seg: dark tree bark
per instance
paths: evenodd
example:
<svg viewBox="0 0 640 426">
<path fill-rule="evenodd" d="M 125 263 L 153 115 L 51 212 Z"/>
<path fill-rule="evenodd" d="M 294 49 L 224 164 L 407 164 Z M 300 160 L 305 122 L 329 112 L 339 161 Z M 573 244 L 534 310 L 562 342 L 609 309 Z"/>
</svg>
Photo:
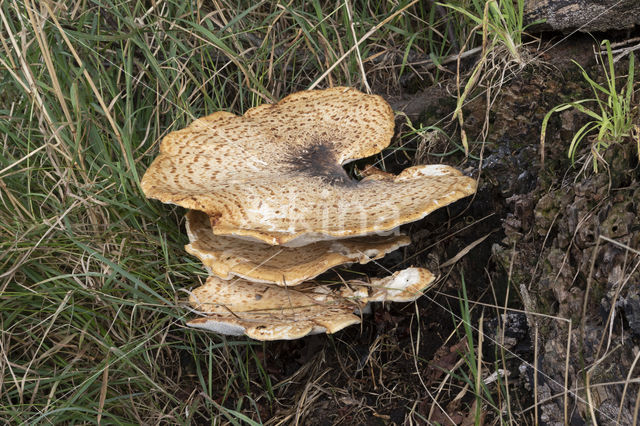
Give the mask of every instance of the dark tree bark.
<svg viewBox="0 0 640 426">
<path fill-rule="evenodd" d="M 525 22 L 530 23 L 543 19 L 547 22 L 536 26 L 535 30 L 577 31 L 588 32 L 603 31 L 621 29 L 627 29 L 640 24 L 640 1 L 636 0 L 525 0 Z"/>
</svg>

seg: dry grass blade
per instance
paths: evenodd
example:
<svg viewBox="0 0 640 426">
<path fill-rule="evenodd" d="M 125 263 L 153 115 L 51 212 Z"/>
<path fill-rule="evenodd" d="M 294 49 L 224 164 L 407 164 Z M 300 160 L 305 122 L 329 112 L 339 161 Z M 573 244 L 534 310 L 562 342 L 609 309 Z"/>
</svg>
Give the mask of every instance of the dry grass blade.
<svg viewBox="0 0 640 426">
<path fill-rule="evenodd" d="M 452 284 L 475 252 L 497 238 L 487 221 L 499 220 L 495 213 L 477 213 L 476 204 L 458 216 L 423 222 L 414 227 L 416 245 L 390 258 L 320 275 L 317 284 L 335 288 L 351 281 L 351 292 L 361 286 L 378 295 L 388 290 L 362 278 L 396 271 L 401 264 L 456 266 L 438 281 L 448 292 L 428 293 L 434 297 L 406 305 L 380 304 L 350 317 L 363 324 L 332 335 L 312 336 L 293 342 L 259 342 L 198 332 L 184 326 L 191 313 L 184 290 L 206 280 L 199 262 L 184 252 L 183 209 L 147 200 L 141 190 L 137 173 L 148 168 L 163 138 L 194 120 L 220 110 L 240 116 L 253 108 L 307 88 L 351 86 L 378 94 L 416 93 L 454 73 L 453 61 L 478 56 L 489 48 L 470 44 L 457 55 L 453 51 L 477 24 L 469 25 L 460 14 L 444 13 L 430 2 L 328 2 L 318 1 L 257 2 L 221 0 L 212 4 L 174 0 L 155 2 L 8 0 L 0 3 L 0 65 L 3 71 L 0 101 L 0 423 L 119 423 L 308 424 L 317 419 L 346 424 L 394 423 L 407 424 L 474 422 L 478 410 L 485 410 L 484 422 L 526 422 L 545 400 L 520 408 L 522 394 L 514 394 L 520 382 L 501 374 L 517 365 L 533 370 L 530 357 L 505 347 L 505 328 L 495 331 L 476 321 L 491 310 L 498 316 L 525 312 L 529 318 L 568 325 L 571 339 L 571 320 L 514 305 L 496 288 L 493 304 L 486 301 L 490 294 L 475 286 L 465 318 Z M 373 159 L 390 173 L 415 163 L 415 132 L 400 126 L 390 145 Z M 512 77 L 511 67 L 487 80 L 487 71 L 502 65 L 499 57 L 485 57 L 482 71 L 474 78 L 491 102 L 500 84 Z M 426 162 L 441 154 L 455 161 L 466 161 L 454 137 L 423 156 Z M 446 372 L 431 376 L 435 350 L 451 350 Z M 573 399 L 583 405 L 584 387 L 575 386 L 550 398 L 564 398 L 567 412 Z M 631 376 L 618 384 L 632 394 L 638 381 Z M 286 310 L 294 306 L 293 286 L 286 287 Z M 538 378 L 559 388 L 563 386 L 540 369 Z M 374 258 L 368 249 L 358 249 L 355 261 Z M 351 178 L 360 164 L 339 168 Z M 465 107 L 466 130 L 472 140 L 470 114 Z M 601 349 L 608 355 L 610 335 L 605 335 Z M 243 316 L 227 306 L 224 312 L 237 319 Z M 273 126 L 281 128 L 291 124 L 284 118 Z M 490 359 L 493 347 L 500 348 L 497 360 Z M 445 222 L 461 225 L 445 232 Z M 234 163 L 247 164 L 250 158 L 241 156 Z M 475 97 L 475 90 L 469 90 L 465 104 Z M 481 237 L 468 234 L 482 227 Z M 471 148 L 468 172 L 475 160 Z M 596 390 L 608 384 L 589 383 Z M 497 377 L 490 384 L 483 376 Z"/>
<path fill-rule="evenodd" d="M 122 137 L 113 117 L 111 111 L 107 106 L 103 97 L 97 87 L 91 76 L 84 65 L 82 60 L 60 24 L 55 14 L 51 9 L 48 3 L 43 3 L 69 50 L 72 54 L 78 65 L 83 70 L 83 74 L 91 88 L 105 115 L 109 123 L 120 146 L 123 159 L 127 165 L 129 172 L 135 175 L 136 171 L 131 162 L 131 155 L 125 147 Z"/>
<path fill-rule="evenodd" d="M 409 8 L 418 2 L 418 0 L 412 0 L 410 3 L 400 8 L 385 19 L 372 28 L 366 33 L 336 61 L 319 77 L 308 87 L 309 90 L 313 89 L 319 85 L 333 70 L 336 67 L 365 41 L 382 27 Z"/>
<path fill-rule="evenodd" d="M 484 236 L 479 238 L 468 245 L 461 250 L 454 256 L 440 265 L 440 268 L 445 268 L 453 265 L 457 262 L 463 257 L 467 255 L 471 250 L 480 244 L 488 238 L 492 233 L 489 233 Z"/>
<path fill-rule="evenodd" d="M 96 421 L 97 424 L 101 424 L 101 420 L 103 415 L 104 406 L 107 393 L 108 380 L 109 374 L 109 359 L 107 358 L 105 367 L 103 371 L 102 378 L 102 385 L 100 391 L 100 396 Z"/>
<path fill-rule="evenodd" d="M 30 20 L 38 43 L 43 53 L 43 58 L 51 79 L 56 97 L 62 109 L 68 125 L 70 126 L 72 133 L 75 133 L 75 127 L 66 101 L 62 92 L 61 86 L 54 67 L 53 61 L 47 41 L 46 37 L 43 32 L 43 28 L 44 22 L 39 20 L 39 14 L 34 13 L 35 7 L 33 3 L 29 0 L 25 0 L 26 8 Z"/>
<path fill-rule="evenodd" d="M 356 48 L 355 50 L 359 68 L 361 74 L 362 82 L 365 88 L 366 93 L 370 94 L 372 93 L 371 89 L 367 80 L 366 73 L 363 64 L 359 46 L 359 43 L 356 43 Z M 354 26 L 353 18 L 353 14 L 351 10 L 351 5 L 350 0 L 345 0 L 344 5 L 346 9 L 347 14 L 352 37 L 357 40 L 357 37 Z"/>
</svg>

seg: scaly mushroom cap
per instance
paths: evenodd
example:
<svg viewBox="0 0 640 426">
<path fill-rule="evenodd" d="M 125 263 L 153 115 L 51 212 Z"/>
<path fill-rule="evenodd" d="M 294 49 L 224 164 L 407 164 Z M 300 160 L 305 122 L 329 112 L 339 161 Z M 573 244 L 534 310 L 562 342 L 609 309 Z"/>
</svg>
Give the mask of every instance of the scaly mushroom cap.
<svg viewBox="0 0 640 426">
<path fill-rule="evenodd" d="M 434 277 L 428 270 L 419 268 L 409 268 L 385 278 L 375 279 L 369 284 L 358 281 L 350 281 L 345 285 L 333 287 L 304 284 L 294 289 L 271 285 L 250 283 L 244 280 L 226 281 L 214 276 L 209 277 L 204 285 L 194 290 L 190 297 L 190 303 L 196 309 L 207 315 L 191 321 L 187 325 L 212 331 L 220 334 L 239 335 L 243 334 L 259 340 L 295 339 L 311 334 L 324 332 L 333 333 L 349 325 L 360 323 L 360 318 L 354 313 L 367 303 L 373 301 L 408 301 L 415 300 L 432 284 Z"/>
<path fill-rule="evenodd" d="M 224 279 L 231 279 L 233 275 L 250 281 L 294 286 L 306 280 L 313 278 L 335 266 L 356 262 L 363 264 L 382 257 L 386 254 L 410 243 L 410 237 L 403 235 L 375 236 L 318 242 L 297 248 L 274 246 L 259 242 L 248 241 L 232 237 L 218 236 L 213 234 L 208 216 L 201 211 L 190 210 L 186 215 L 187 222 L 186 227 L 190 242 L 185 248 L 187 252 L 199 258 L 212 274 Z"/>
<path fill-rule="evenodd" d="M 244 334 L 254 339 L 263 341 L 278 340 L 294 340 L 311 334 L 328 333 L 334 333 L 346 327 L 360 322 L 359 317 L 353 314 L 353 305 L 335 306 L 312 305 L 311 306 L 288 309 L 282 311 L 266 312 L 248 312 L 238 316 L 229 313 L 219 314 L 212 314 L 208 316 L 192 320 L 187 325 L 221 334 L 238 336 Z"/>
<path fill-rule="evenodd" d="M 354 89 L 339 87 L 331 89 L 297 92 L 272 105 L 266 104 L 249 110 L 242 116 L 220 111 L 197 120 L 184 129 L 170 133 L 162 141 L 159 154 L 145 174 L 140 185 L 147 196 L 188 208 L 203 211 L 212 218 L 213 232 L 218 235 L 242 236 L 263 241 L 269 244 L 305 245 L 315 241 L 365 235 L 393 229 L 404 223 L 419 219 L 436 209 L 475 192 L 477 182 L 449 167 L 437 165 L 412 167 L 395 177 L 387 179 L 365 179 L 359 183 L 349 178 L 342 166 L 351 161 L 378 153 L 388 145 L 393 135 L 394 115 L 388 104 L 380 96 L 366 95 Z"/>
</svg>

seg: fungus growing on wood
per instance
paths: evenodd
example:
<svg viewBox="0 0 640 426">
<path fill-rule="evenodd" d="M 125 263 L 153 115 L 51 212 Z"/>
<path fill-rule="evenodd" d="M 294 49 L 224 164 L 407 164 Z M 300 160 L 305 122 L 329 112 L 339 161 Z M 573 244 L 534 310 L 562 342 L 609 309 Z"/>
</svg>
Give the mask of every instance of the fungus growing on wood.
<svg viewBox="0 0 640 426">
<path fill-rule="evenodd" d="M 410 167 L 397 176 L 366 178 L 358 182 L 349 177 L 342 166 L 351 161 L 376 154 L 389 145 L 394 129 L 394 115 L 388 104 L 379 96 L 367 95 L 353 89 L 339 87 L 331 89 L 306 91 L 293 94 L 272 105 L 264 105 L 248 110 L 242 117 L 226 112 L 218 112 L 197 120 L 184 129 L 170 133 L 161 143 L 160 153 L 144 175 L 141 186 L 147 196 L 204 212 L 211 217 L 213 234 L 255 239 L 274 245 L 302 246 L 317 241 L 366 235 L 392 230 L 402 224 L 420 219 L 432 211 L 475 192 L 476 181 L 447 166 L 435 165 Z"/>
<path fill-rule="evenodd" d="M 396 301 L 405 302 L 415 300 L 432 284 L 434 277 L 429 271 L 419 268 L 409 268 L 384 278 L 374 279 L 369 283 L 361 281 L 350 281 L 338 287 L 320 286 L 312 284 L 303 284 L 294 288 L 288 288 L 265 284 L 258 284 L 242 280 L 226 281 L 211 275 L 204 285 L 194 290 L 190 297 L 190 302 L 194 308 L 202 312 L 205 316 L 188 322 L 189 326 L 213 331 L 220 334 L 237 335 L 245 334 L 252 338 L 260 340 L 295 339 L 311 334 L 326 332 L 333 333 L 347 326 L 361 322 L 359 316 L 355 314 L 369 302 Z"/>
<path fill-rule="evenodd" d="M 431 272 L 420 268 L 409 268 L 384 278 L 321 286 L 308 280 L 337 265 L 356 262 L 365 263 L 410 243 L 409 237 L 395 233 L 400 225 L 420 219 L 437 209 L 475 192 L 476 181 L 447 165 L 432 165 L 409 167 L 396 176 L 369 165 L 359 172 L 361 181 L 351 178 L 342 167 L 349 162 L 379 153 L 388 146 L 393 135 L 394 115 L 388 104 L 379 96 L 367 95 L 353 89 L 338 87 L 330 89 L 295 93 L 272 105 L 263 105 L 249 110 L 242 116 L 220 111 L 197 120 L 184 129 L 170 133 L 162 141 L 159 154 L 145 174 L 140 185 L 147 196 L 190 209 L 187 214 L 188 252 L 198 257 L 212 274 L 203 286 L 192 291 L 189 303 L 203 315 L 189 322 L 189 326 L 232 335 L 246 335 L 259 340 L 293 339 L 316 333 L 333 333 L 360 320 L 358 314 L 367 303 L 388 301 L 407 302 L 417 299 L 435 280 Z"/>
<path fill-rule="evenodd" d="M 199 258 L 212 274 L 224 279 L 230 279 L 234 276 L 243 278 L 249 281 L 294 286 L 306 280 L 313 278 L 333 267 L 348 263 L 358 262 L 362 264 L 382 257 L 386 254 L 410 243 L 410 238 L 405 235 L 375 236 L 316 242 L 302 247 L 294 248 L 270 245 L 231 237 L 213 235 L 208 215 L 203 212 L 192 210 L 186 214 L 187 223 L 186 227 L 190 242 L 185 248 L 187 252 Z"/>
</svg>

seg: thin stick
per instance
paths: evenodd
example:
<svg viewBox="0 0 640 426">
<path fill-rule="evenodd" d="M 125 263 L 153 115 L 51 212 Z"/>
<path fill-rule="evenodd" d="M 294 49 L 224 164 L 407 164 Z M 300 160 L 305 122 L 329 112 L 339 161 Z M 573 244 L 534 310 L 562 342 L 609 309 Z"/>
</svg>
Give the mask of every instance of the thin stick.
<svg viewBox="0 0 640 426">
<path fill-rule="evenodd" d="M 591 418 L 593 425 L 597 426 L 597 421 L 594 409 L 594 406 L 590 384 L 591 374 L 592 370 L 590 369 L 586 372 L 585 383 L 585 391 L 587 395 L 588 408 Z"/>
<path fill-rule="evenodd" d="M 481 388 L 482 378 L 482 352 L 484 332 L 483 330 L 484 316 L 484 310 L 479 319 L 478 330 L 477 359 L 476 374 L 476 378 L 475 389 L 478 394 L 482 394 Z M 481 404 L 478 404 L 479 397 L 475 400 L 476 406 L 476 420 L 480 419 Z M 469 348 L 472 352 L 475 348 Z"/>
<path fill-rule="evenodd" d="M 538 425 L 538 328 L 537 323 L 534 326 L 534 362 L 533 364 L 534 376 L 534 424 Z"/>
<path fill-rule="evenodd" d="M 628 388 L 628 386 L 631 381 L 632 374 L 640 357 L 640 350 L 636 356 L 628 372 L 623 391 L 621 396 L 618 414 L 615 424 L 621 424 L 621 418 L 623 407 L 624 401 Z M 634 418 L 634 423 L 632 424 L 637 424 Z"/>
<path fill-rule="evenodd" d="M 564 401 L 563 405 L 564 415 L 564 422 L 565 426 L 569 426 L 568 415 L 568 398 L 569 394 L 568 385 L 568 377 L 570 353 L 571 345 L 572 325 L 572 321 L 573 320 L 569 319 L 567 339 L 567 343 L 565 364 L 564 385 Z"/>
<path fill-rule="evenodd" d="M 632 424 L 638 424 L 638 416 L 640 405 L 640 392 L 638 392 L 636 399 L 633 420 Z"/>
</svg>

